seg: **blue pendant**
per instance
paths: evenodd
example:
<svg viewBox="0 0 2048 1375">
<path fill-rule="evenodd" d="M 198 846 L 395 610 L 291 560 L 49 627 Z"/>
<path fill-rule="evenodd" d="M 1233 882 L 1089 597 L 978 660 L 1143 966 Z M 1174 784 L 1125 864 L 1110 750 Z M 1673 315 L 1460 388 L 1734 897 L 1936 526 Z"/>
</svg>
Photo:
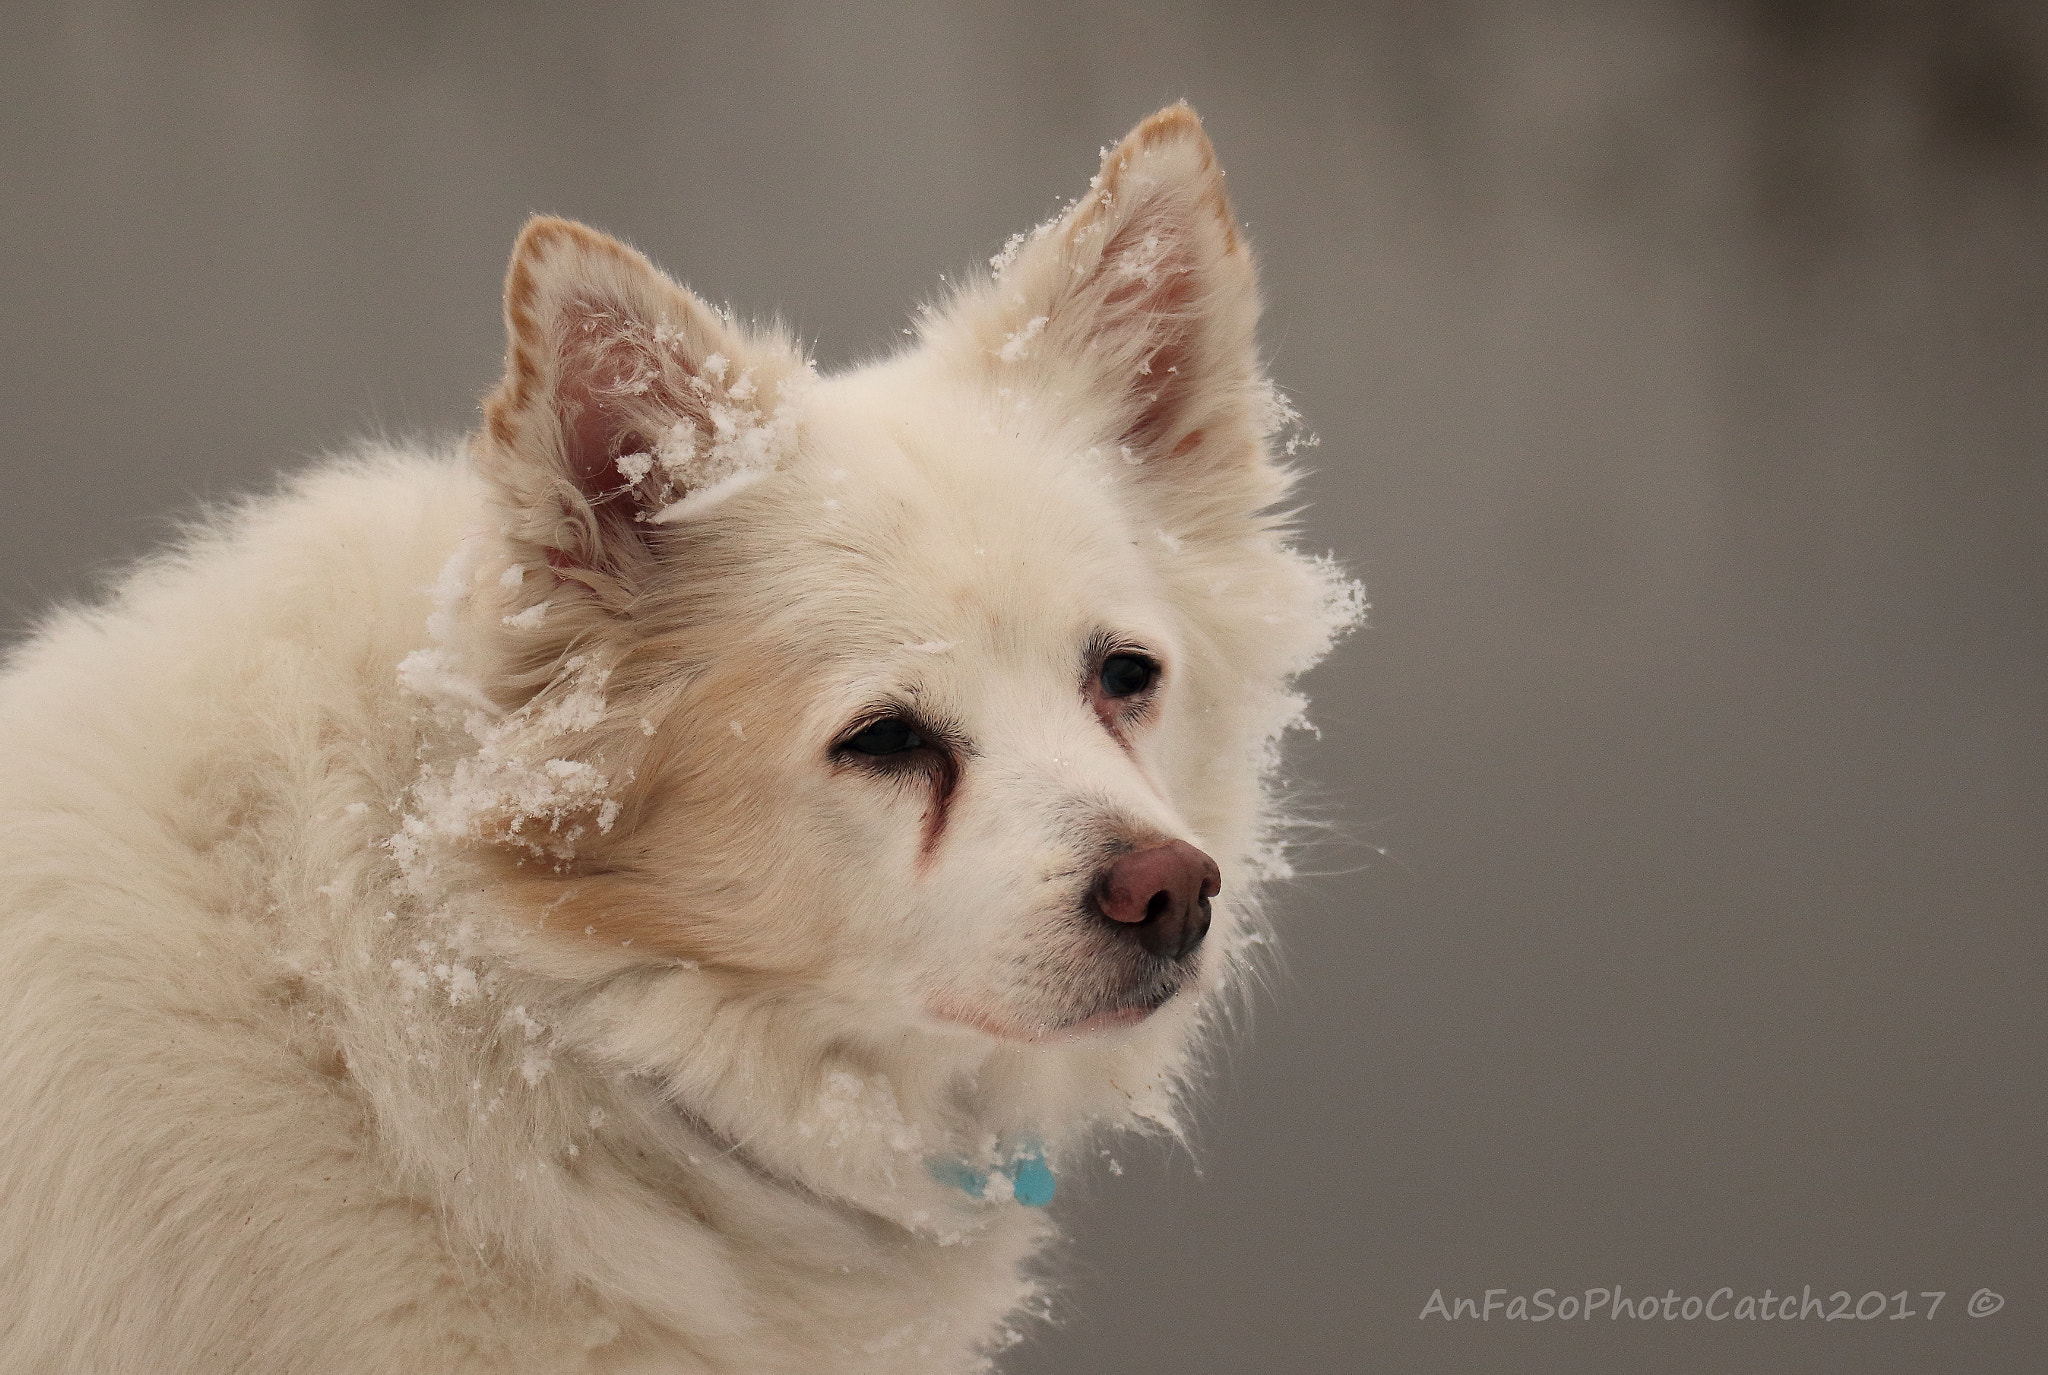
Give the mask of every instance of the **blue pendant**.
<svg viewBox="0 0 2048 1375">
<path fill-rule="evenodd" d="M 1008 1185 L 1008 1191 L 1017 1203 L 1026 1207 L 1041 1208 L 1049 1205 L 1055 1196 L 1056 1180 L 1040 1149 L 1034 1145 L 1011 1160 L 1006 1169 L 990 1170 L 978 1168 L 955 1156 L 929 1158 L 926 1162 L 927 1171 L 938 1182 L 958 1189 L 972 1197 L 999 1201 L 1000 1194 L 990 1195 L 991 1181 Z"/>
<path fill-rule="evenodd" d="M 1028 1207 L 1041 1208 L 1050 1204 L 1055 1194 L 1056 1182 L 1053 1173 L 1040 1154 L 1034 1151 L 1031 1155 L 1018 1160 L 1013 1167 L 1013 1193 L 1017 1202 Z"/>
</svg>

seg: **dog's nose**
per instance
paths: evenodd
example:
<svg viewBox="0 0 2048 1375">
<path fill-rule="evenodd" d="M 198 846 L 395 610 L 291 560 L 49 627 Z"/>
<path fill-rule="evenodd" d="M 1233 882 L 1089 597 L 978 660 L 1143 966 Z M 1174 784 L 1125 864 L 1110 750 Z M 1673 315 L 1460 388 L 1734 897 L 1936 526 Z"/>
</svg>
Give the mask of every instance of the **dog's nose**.
<svg viewBox="0 0 2048 1375">
<path fill-rule="evenodd" d="M 1210 922 L 1210 899 L 1220 891 L 1220 869 L 1211 857 L 1185 841 L 1174 840 L 1121 855 L 1103 872 L 1094 893 L 1101 911 L 1113 921 L 1133 928 L 1140 944 L 1150 953 L 1173 960 L 1183 959 L 1193 952 L 1206 935 Z"/>
</svg>

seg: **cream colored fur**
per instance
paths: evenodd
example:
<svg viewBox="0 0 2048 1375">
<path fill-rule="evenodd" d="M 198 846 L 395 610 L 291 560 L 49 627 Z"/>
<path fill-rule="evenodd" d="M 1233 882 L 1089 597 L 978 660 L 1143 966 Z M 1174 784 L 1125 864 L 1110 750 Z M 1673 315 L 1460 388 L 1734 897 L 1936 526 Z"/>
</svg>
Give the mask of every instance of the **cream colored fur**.
<svg viewBox="0 0 2048 1375">
<path fill-rule="evenodd" d="M 1047 1217 L 1004 1196 L 1030 1151 L 1062 1170 L 1105 1130 L 1172 1128 L 1177 1093 L 1255 934 L 1250 890 L 1282 869 L 1269 775 L 1278 736 L 1300 712 L 1288 684 L 1357 613 L 1355 586 L 1291 550 L 1272 506 L 1288 485 L 1272 436 L 1286 415 L 1257 366 L 1253 273 L 1200 125 L 1176 106 L 1113 149 L 1089 194 L 927 319 L 916 348 L 846 375 L 818 379 L 785 340 L 736 327 L 616 242 L 557 220 L 528 227 L 508 281 L 508 373 L 465 453 L 375 449 L 308 475 L 136 572 L 105 606 L 63 613 L 15 653 L 0 696 L 0 1373 L 955 1372 L 980 1368 L 1033 1302 Z M 1222 863 L 1215 924 L 1190 984 L 1136 1026 L 1073 1031 L 1097 994 L 1076 907 L 1107 844 L 1143 836 L 1191 840 Z M 961 764 L 951 796 L 832 753 L 875 701 L 911 701 L 957 732 Z M 1119 742 L 1076 688 L 1094 634 L 1140 643 L 1165 665 L 1157 700 Z M 947 1179 L 948 1161 L 991 1176 L 981 1199 Z"/>
</svg>

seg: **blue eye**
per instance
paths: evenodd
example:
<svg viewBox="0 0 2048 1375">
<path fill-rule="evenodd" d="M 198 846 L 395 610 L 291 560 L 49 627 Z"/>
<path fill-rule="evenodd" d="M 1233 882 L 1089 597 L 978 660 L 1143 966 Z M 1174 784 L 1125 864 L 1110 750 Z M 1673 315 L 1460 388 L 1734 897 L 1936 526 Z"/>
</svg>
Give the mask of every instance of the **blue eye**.
<svg viewBox="0 0 2048 1375">
<path fill-rule="evenodd" d="M 887 756 L 906 752 L 923 746 L 925 741 L 909 722 L 901 718 L 887 718 L 871 725 L 844 741 L 843 747 L 858 753 L 871 756 Z"/>
<path fill-rule="evenodd" d="M 1157 676 L 1157 666 L 1149 660 L 1130 654 L 1112 654 L 1105 658 L 1100 669 L 1099 680 L 1104 694 L 1116 698 L 1132 696 L 1152 686 Z"/>
</svg>

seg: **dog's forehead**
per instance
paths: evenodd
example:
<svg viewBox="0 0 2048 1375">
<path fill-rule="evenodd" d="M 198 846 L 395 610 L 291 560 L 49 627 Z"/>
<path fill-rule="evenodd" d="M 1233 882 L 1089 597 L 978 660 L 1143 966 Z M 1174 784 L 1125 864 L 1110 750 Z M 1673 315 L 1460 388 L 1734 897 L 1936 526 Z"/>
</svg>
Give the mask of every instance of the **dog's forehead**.
<svg viewBox="0 0 2048 1375">
<path fill-rule="evenodd" d="M 950 395 L 939 389 L 906 385 L 888 388 L 880 395 L 824 396 L 809 420 L 805 461 L 791 477 L 792 536 L 808 547 L 809 578 L 829 582 L 837 599 L 866 602 L 876 623 L 921 642 L 990 634 L 1010 643 L 1104 631 L 1134 633 L 1157 619 L 1154 572 L 1142 552 L 1124 489 L 1071 438 L 1001 421 L 1000 400 Z"/>
</svg>

